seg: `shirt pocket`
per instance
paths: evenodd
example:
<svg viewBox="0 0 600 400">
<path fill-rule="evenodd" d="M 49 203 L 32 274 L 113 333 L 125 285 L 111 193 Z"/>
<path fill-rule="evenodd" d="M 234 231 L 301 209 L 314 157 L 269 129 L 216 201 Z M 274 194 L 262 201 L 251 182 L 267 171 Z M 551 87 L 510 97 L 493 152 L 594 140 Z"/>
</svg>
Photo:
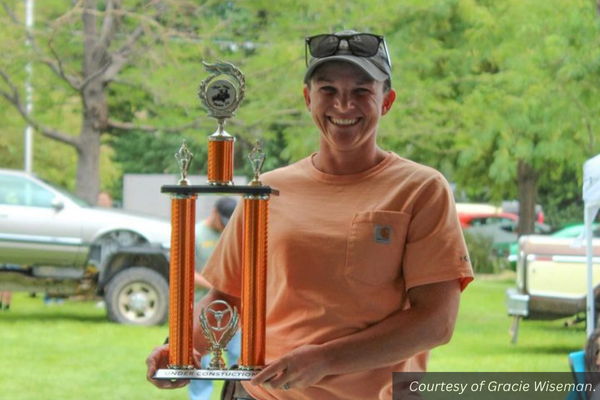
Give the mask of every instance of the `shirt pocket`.
<svg viewBox="0 0 600 400">
<path fill-rule="evenodd" d="M 348 239 L 345 272 L 345 276 L 369 285 L 380 285 L 393 282 L 399 277 L 409 222 L 411 217 L 408 213 L 388 211 L 370 211 L 357 213 L 354 218 Z"/>
</svg>

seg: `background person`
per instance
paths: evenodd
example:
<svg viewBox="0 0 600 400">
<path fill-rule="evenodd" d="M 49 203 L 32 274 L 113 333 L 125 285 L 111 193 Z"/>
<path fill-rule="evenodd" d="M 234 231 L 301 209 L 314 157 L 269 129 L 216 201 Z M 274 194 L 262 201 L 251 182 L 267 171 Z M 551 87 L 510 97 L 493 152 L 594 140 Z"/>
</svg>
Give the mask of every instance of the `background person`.
<svg viewBox="0 0 600 400">
<path fill-rule="evenodd" d="M 212 253 L 216 245 L 236 206 L 236 201 L 229 197 L 222 197 L 216 201 L 215 205 L 210 214 L 206 219 L 201 221 L 196 224 L 196 260 L 195 283 L 195 303 L 197 304 L 208 292 L 212 287 L 208 281 L 202 276 L 201 272 Z M 209 400 L 213 390 L 213 381 L 207 380 L 195 380 L 190 382 L 188 389 L 188 393 L 191 400 Z M 227 356 L 229 364 L 235 363 L 239 357 L 240 353 L 240 333 L 238 332 L 232 339 L 227 346 Z M 207 355 L 202 358 L 202 368 L 206 369 L 210 361 L 210 355 Z"/>
<path fill-rule="evenodd" d="M 581 381 L 585 380 L 585 383 L 591 383 L 593 390 L 586 393 L 589 400 L 596 400 L 600 399 L 600 329 L 595 329 L 590 335 L 586 342 L 584 357 L 585 374 L 580 373 L 582 372 L 575 371 L 576 376 L 576 380 L 582 377 Z"/>
<path fill-rule="evenodd" d="M 266 356 L 267 365 L 251 382 L 235 383 L 238 398 L 280 400 L 392 400 L 392 372 L 425 371 L 429 350 L 450 341 L 458 311 L 460 292 L 474 278 L 449 185 L 439 172 L 383 150 L 375 143 L 380 119 L 391 110 L 396 95 L 391 86 L 391 63 L 383 37 L 351 31 L 307 37 L 305 45 L 311 56 L 305 76 L 304 96 L 307 108 L 320 134 L 319 151 L 294 164 L 262 175 L 262 183 L 280 189 L 281 195 L 272 197 L 270 202 Z M 202 274 L 214 287 L 201 303 L 222 299 L 240 308 L 243 211 L 237 208 Z M 147 359 L 148 380 L 160 388 L 177 388 L 187 383 L 152 380 L 153 372 L 166 364 L 169 346 L 158 346 Z M 202 352 L 208 346 L 196 325 L 195 348 Z"/>
<path fill-rule="evenodd" d="M 12 292 L 8 291 L 2 291 L 4 292 L 0 292 L 0 310 L 9 311 L 10 309 L 11 302 L 12 298 Z"/>
<path fill-rule="evenodd" d="M 111 195 L 107 192 L 103 191 L 99 193 L 97 200 L 97 205 L 98 207 L 111 208 L 113 207 L 113 199 Z"/>
</svg>

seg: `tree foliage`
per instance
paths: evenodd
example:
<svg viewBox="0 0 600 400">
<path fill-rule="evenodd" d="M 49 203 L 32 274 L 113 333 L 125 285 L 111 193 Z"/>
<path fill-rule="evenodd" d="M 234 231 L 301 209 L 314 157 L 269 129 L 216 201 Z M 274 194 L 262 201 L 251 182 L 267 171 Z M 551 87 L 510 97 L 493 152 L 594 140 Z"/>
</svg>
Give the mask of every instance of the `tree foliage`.
<svg viewBox="0 0 600 400">
<path fill-rule="evenodd" d="M 557 211 L 579 200 L 582 161 L 600 150 L 597 137 L 600 59 L 597 5 L 589 0 L 516 1 L 464 0 L 408 0 L 404 2 L 309 0 L 298 3 L 290 0 L 182 1 L 107 0 L 94 2 L 99 30 L 113 5 L 120 19 L 108 52 L 117 53 L 137 29 L 143 30 L 131 48 L 131 56 L 106 88 L 107 121 L 98 134 L 111 137 L 103 143 L 103 185 L 121 172 L 162 172 L 176 167 L 171 158 L 183 137 L 202 155 L 205 138 L 216 129 L 216 122 L 207 118 L 196 97 L 197 86 L 207 75 L 199 62 L 230 61 L 246 74 L 246 98 L 226 130 L 238 138 L 236 165 L 239 173 L 250 173 L 244 156 L 258 138 L 267 148 L 267 169 L 294 161 L 317 149 L 318 133 L 306 111 L 301 93 L 304 64 L 303 36 L 349 28 L 385 34 L 394 64 L 393 85 L 398 94 L 394 109 L 381 121 L 379 144 L 404 156 L 440 169 L 470 200 L 495 201 L 522 196 L 521 201 L 534 202 L 537 193 Z M 6 44 L 14 58 L 0 62 L 14 84 L 22 88 L 25 62 L 36 59 L 34 79 L 36 98 L 33 116 L 42 123 L 75 136 L 86 116 L 81 97 L 65 79 L 60 80 L 50 62 L 60 59 L 66 74 L 78 72 L 85 52 L 81 4 L 89 3 L 46 0 L 36 12 L 35 36 L 41 52 L 22 46 L 26 37 L 24 30 L 0 28 L 7 36 Z M 15 167 L 19 161 L 18 131 L 23 125 L 9 108 L 0 109 L 8 124 L 0 129 L 11 132 L 11 136 L 1 135 L 0 150 L 8 166 Z M 41 173 L 54 171 L 45 164 L 62 163 L 56 170 L 68 173 L 66 180 L 73 181 L 75 151 L 47 141 L 51 154 L 62 154 L 51 161 L 42 158 L 46 148 L 37 147 L 36 158 Z M 2 18 L 5 25 L 16 26 L 8 12 Z M 199 156 L 193 169 L 204 169 Z M 8 8 L 16 15 L 22 12 L 16 5 Z"/>
</svg>

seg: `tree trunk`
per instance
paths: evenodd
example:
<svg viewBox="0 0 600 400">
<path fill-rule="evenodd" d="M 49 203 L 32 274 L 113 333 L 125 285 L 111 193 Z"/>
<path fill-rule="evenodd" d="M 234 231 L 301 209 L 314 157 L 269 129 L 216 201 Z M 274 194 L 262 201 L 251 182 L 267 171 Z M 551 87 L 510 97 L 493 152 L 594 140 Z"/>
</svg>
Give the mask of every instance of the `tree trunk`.
<svg viewBox="0 0 600 400">
<path fill-rule="evenodd" d="M 97 197 L 100 190 L 100 175 L 99 170 L 100 148 L 101 143 L 100 138 L 101 134 L 106 128 L 108 109 L 105 90 L 101 81 L 97 78 L 84 88 L 81 94 L 84 107 L 83 117 L 78 150 L 78 164 L 75 193 L 92 204 L 96 204 Z"/>
<path fill-rule="evenodd" d="M 100 43 L 97 36 L 95 10 L 96 12 L 96 0 L 85 0 L 83 18 L 85 39 L 84 43 L 83 74 L 86 83 L 81 87 L 80 94 L 84 110 L 78 149 L 78 163 L 75 193 L 95 206 L 100 189 L 99 159 L 100 155 L 100 134 L 107 129 L 108 111 L 106 96 L 106 89 L 100 73 L 106 60 L 106 48 Z"/>
<path fill-rule="evenodd" d="M 519 218 L 518 235 L 525 235 L 534 233 L 534 229 L 536 218 L 535 207 L 537 200 L 537 190 L 538 174 L 528 162 L 520 160 L 518 164 L 518 169 L 517 176 L 518 180 L 519 202 Z"/>
<path fill-rule="evenodd" d="M 95 206 L 100 187 L 99 161 L 100 149 L 100 133 L 98 129 L 94 128 L 94 119 L 87 116 L 87 111 L 82 122 L 80 136 L 80 145 L 78 149 L 78 160 L 75 192 L 78 196 L 88 201 L 91 204 Z"/>
</svg>

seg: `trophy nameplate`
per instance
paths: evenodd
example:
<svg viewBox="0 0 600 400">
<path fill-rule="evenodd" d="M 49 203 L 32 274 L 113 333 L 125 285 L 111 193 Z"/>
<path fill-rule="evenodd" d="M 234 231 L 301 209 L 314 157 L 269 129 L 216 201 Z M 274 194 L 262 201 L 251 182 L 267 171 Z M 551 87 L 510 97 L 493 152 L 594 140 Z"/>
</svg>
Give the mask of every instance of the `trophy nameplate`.
<svg viewBox="0 0 600 400">
<path fill-rule="evenodd" d="M 238 380 L 236 381 L 250 380 L 261 371 L 239 370 L 200 370 L 178 369 L 159 369 L 153 379 L 168 380 L 178 380 L 182 379 L 199 380 Z"/>
</svg>

